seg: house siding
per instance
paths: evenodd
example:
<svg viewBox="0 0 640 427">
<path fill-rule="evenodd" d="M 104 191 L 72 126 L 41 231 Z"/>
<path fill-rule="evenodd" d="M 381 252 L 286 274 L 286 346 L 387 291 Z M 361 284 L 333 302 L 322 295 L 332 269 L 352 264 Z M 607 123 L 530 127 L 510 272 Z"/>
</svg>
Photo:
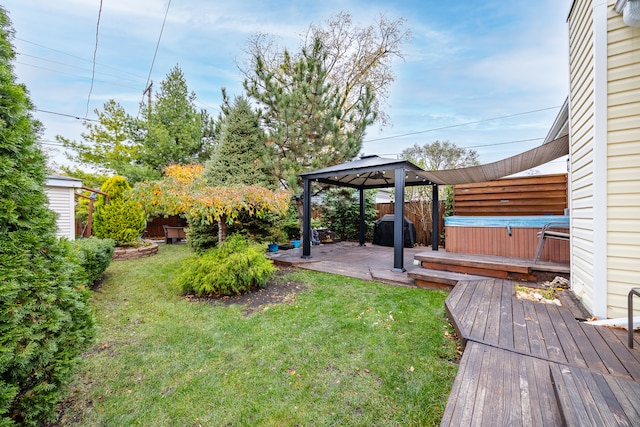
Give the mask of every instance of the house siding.
<svg viewBox="0 0 640 427">
<path fill-rule="evenodd" d="M 592 0 L 576 0 L 569 17 L 569 44 L 570 94 L 569 98 L 570 154 L 570 198 L 572 247 L 571 252 L 571 269 L 572 289 L 588 309 L 593 310 L 594 291 L 593 286 L 594 268 L 594 211 L 594 165 L 594 59 L 593 46 L 594 40 Z"/>
<path fill-rule="evenodd" d="M 627 296 L 630 289 L 635 286 L 639 286 L 640 268 L 640 200 L 640 100 L 640 28 L 633 28 L 625 25 L 621 16 L 613 10 L 613 1 L 610 1 L 607 18 L 607 140 L 608 144 L 607 161 L 607 275 L 608 290 L 607 317 L 624 317 L 627 313 Z M 640 309 L 635 314 L 640 314 Z"/>
<path fill-rule="evenodd" d="M 48 199 L 48 205 L 50 209 L 56 213 L 57 236 L 66 238 L 70 240 L 75 240 L 75 188 L 81 188 L 81 181 L 76 179 L 56 176 L 50 176 L 47 180 L 45 188 L 45 193 Z"/>
<path fill-rule="evenodd" d="M 65 237 L 71 240 L 75 239 L 75 228 L 72 216 L 74 209 L 73 189 L 57 187 L 49 187 L 45 189 L 49 203 L 49 208 L 56 213 L 57 237 Z"/>
</svg>

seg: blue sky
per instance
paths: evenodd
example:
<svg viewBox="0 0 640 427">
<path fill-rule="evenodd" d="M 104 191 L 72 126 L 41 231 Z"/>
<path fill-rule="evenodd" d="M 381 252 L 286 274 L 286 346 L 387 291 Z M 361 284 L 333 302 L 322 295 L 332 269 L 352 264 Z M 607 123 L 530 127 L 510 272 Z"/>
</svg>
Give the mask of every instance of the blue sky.
<svg viewBox="0 0 640 427">
<path fill-rule="evenodd" d="M 392 19 L 403 18 L 413 37 L 403 46 L 404 60 L 393 61 L 396 75 L 385 110 L 390 118 L 388 127 L 373 126 L 368 129 L 362 152 L 393 157 L 409 146 L 443 139 L 478 151 L 481 163 L 491 162 L 533 148 L 542 142 L 568 92 L 568 41 L 566 20 L 571 0 L 523 0 L 395 1 L 327 0 L 323 1 L 251 0 L 222 1 L 172 0 L 153 68 L 151 64 L 169 0 L 103 0 L 98 33 L 95 76 L 90 88 L 100 0 L 4 0 L 16 33 L 14 44 L 18 53 L 15 69 L 19 81 L 26 84 L 37 109 L 85 118 L 95 118 L 94 110 L 113 98 L 131 114 L 136 114 L 148 76 L 158 84 L 177 63 L 183 71 L 190 90 L 197 94 L 197 105 L 217 117 L 223 86 L 231 96 L 242 94 L 242 77 L 235 64 L 245 58 L 243 50 L 250 35 L 260 32 L 274 35 L 280 45 L 295 49 L 309 24 L 322 22 L 339 11 L 350 12 L 356 25 L 370 25 L 381 13 Z M 78 140 L 84 129 L 81 120 L 38 111 L 35 116 L 45 124 L 44 143 L 59 164 L 64 159 L 55 143 L 55 134 Z M 560 160 L 538 170 L 543 173 L 566 171 L 566 162 Z"/>
</svg>

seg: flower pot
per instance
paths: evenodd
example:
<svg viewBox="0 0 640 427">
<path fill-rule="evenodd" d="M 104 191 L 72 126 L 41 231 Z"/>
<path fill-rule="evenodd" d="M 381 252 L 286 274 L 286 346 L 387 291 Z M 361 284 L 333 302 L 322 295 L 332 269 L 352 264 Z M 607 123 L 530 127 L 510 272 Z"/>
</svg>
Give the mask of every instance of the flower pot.
<svg viewBox="0 0 640 427">
<path fill-rule="evenodd" d="M 294 248 L 299 248 L 300 246 L 300 240 L 291 240 L 291 244 L 293 247 Z"/>
<path fill-rule="evenodd" d="M 278 244 L 268 244 L 268 251 L 271 252 L 277 252 L 279 247 Z"/>
</svg>

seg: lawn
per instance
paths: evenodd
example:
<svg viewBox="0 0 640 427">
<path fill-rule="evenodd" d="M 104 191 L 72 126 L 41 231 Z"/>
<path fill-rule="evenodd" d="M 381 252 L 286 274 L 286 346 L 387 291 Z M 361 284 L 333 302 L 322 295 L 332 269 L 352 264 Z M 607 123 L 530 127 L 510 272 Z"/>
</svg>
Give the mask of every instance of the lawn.
<svg viewBox="0 0 640 427">
<path fill-rule="evenodd" d="M 187 299 L 169 285 L 180 262 L 191 254 L 186 245 L 161 245 L 159 255 L 145 259 L 113 262 L 107 271 L 105 281 L 95 291 L 92 301 L 98 326 L 97 345 L 84 357 L 78 376 L 70 388 L 60 425 L 105 426 L 277 426 L 342 425 L 357 426 L 438 425 L 457 369 L 455 343 L 449 338 L 450 326 L 444 315 L 445 292 L 390 286 L 321 273 L 295 270 L 278 280 L 299 283 L 298 290 L 284 297 L 281 303 L 263 306 L 249 315 L 243 305 Z"/>
</svg>

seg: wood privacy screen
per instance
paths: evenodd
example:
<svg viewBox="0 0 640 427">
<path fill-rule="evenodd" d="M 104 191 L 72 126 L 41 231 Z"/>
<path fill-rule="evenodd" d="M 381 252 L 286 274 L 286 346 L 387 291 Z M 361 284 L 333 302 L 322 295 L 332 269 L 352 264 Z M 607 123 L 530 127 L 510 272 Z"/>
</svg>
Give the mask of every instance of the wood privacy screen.
<svg viewBox="0 0 640 427">
<path fill-rule="evenodd" d="M 509 178 L 479 183 L 454 185 L 454 215 L 467 216 L 503 216 L 526 215 L 563 215 L 567 204 L 567 174 L 561 174 L 515 178 Z"/>
</svg>

